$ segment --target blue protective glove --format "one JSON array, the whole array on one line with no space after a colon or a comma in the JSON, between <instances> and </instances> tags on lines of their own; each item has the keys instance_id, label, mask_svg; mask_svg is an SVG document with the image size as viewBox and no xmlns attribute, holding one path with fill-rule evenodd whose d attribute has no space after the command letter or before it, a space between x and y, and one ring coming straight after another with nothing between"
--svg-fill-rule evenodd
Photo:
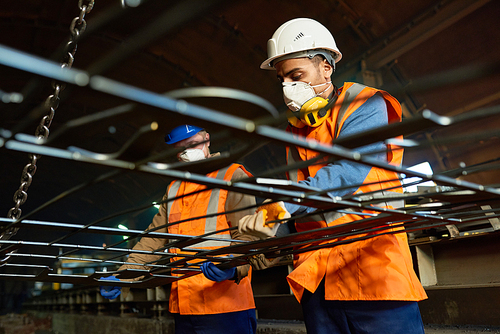
<instances>
[{"instance_id":1,"label":"blue protective glove","mask_svg":"<svg viewBox=\"0 0 500 334\"><path fill-rule=\"evenodd\" d=\"M114 299L118 297L121 293L121 287L117 286L100 286L100 293L102 297L109 299ZM101 277L100 280L120 281L117 277L113 276L109 276L107 277Z\"/></svg>"},{"instance_id":2,"label":"blue protective glove","mask_svg":"<svg viewBox=\"0 0 500 334\"><path fill-rule=\"evenodd\" d=\"M222 270L218 268L211 262L206 262L201 265L201 269L206 278L213 281L218 282L224 281L228 279L230 279L234 277L236 273L236 268L234 267L224 270Z\"/></svg>"}]
</instances>

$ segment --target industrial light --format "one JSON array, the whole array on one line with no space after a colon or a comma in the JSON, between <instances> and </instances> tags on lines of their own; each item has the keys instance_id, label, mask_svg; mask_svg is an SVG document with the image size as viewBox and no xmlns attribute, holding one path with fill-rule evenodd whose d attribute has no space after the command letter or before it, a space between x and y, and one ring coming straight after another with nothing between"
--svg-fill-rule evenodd
<instances>
[{"instance_id":1,"label":"industrial light","mask_svg":"<svg viewBox=\"0 0 500 334\"><path fill-rule=\"evenodd\" d=\"M431 166L428 162L424 162L407 168L408 170L428 175L432 175L433 171ZM432 181L426 181L417 185L413 185L404 187L406 192L418 192L418 186L435 186L436 184ZM420 181L422 179L418 177L411 177L407 178L405 174L402 174L403 179L402 180L403 185Z\"/></svg>"},{"instance_id":2,"label":"industrial light","mask_svg":"<svg viewBox=\"0 0 500 334\"><path fill-rule=\"evenodd\" d=\"M124 230L128 230L128 227L122 224L119 224L117 227L120 229ZM123 240L125 240L129 238L128 236L123 235L122 238L123 236Z\"/></svg>"},{"instance_id":3,"label":"industrial light","mask_svg":"<svg viewBox=\"0 0 500 334\"><path fill-rule=\"evenodd\" d=\"M140 5L142 1L143 0L122 0L121 3L121 4L123 8L128 7L136 7Z\"/></svg>"}]
</instances>

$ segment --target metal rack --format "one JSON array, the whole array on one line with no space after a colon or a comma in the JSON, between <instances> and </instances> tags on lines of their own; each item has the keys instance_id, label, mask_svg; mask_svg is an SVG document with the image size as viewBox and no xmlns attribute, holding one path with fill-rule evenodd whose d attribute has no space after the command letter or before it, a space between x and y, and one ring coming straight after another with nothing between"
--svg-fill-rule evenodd
<instances>
[{"instance_id":1,"label":"metal rack","mask_svg":"<svg viewBox=\"0 0 500 334\"><path fill-rule=\"evenodd\" d=\"M41 221L29 219L36 211L10 218L0 218L0 254L1 258L0 279L79 284L84 285L117 285L141 288L153 288L200 273L199 261L212 261L224 266L235 266L248 262L248 258L259 253L274 256L278 250L282 256L366 239L380 234L409 233L413 244L444 238L456 238L468 233L496 233L500 227L500 190L494 186L482 185L461 180L463 174L500 168L498 161L486 161L481 164L429 175L412 171L407 168L389 165L357 152L356 147L380 141L390 142L399 135L407 135L442 127L450 128L474 120L500 114L500 106L475 110L453 117L445 117L426 110L399 123L337 140L331 146L296 138L276 125L283 123L284 117L268 102L259 97L245 92L218 88L188 89L160 94L114 80L101 75L102 69L111 66L111 55L86 71L75 69L0 45L0 64L76 86L125 99L127 103L65 123L50 137L31 136L19 130L28 120L21 120L18 129L0 129L0 146L7 150L27 153L46 157L109 167L112 171L48 200L41 208L56 204L61 198L88 186L97 179L103 180L123 171L156 175L203 184L209 189L216 188L272 199L306 204L323 212L347 210L367 217L352 223L260 241L247 242L217 238L216 233L199 236L189 236L138 230L123 230L106 226L101 219L84 225L70 222ZM159 162L176 155L174 150L167 150L139 161L122 160L120 155L130 145L141 140L141 135L155 130L155 123L145 124L114 153L92 152L80 147L58 147L58 136L75 128L127 113L138 105L151 107L174 114L187 121L196 120L215 125L218 130L211 135L215 142L235 137L247 137L253 144L262 145L269 142L283 146L293 145L314 150L331 161L343 159L393 171L420 179L416 184L432 180L437 186L418 193L405 193L396 198L413 204L393 209L377 208L377 203L384 202L386 198L378 193L330 198L327 193L338 189L315 189L288 182L270 182L269 177L303 165L281 166L238 182L227 182L206 177L203 172L225 166L246 154L249 145L242 143L242 149L233 149L207 162L182 164ZM124 236L129 240L152 237L170 240L163 248L152 253L161 257L157 263L146 264L152 269L115 271L96 271L91 274L63 274L56 271L50 263L60 260L76 260L100 267L115 268L124 263L126 256L137 251L127 247L124 240L109 246L68 242L75 234L88 234L91 241L94 234ZM257 119L247 119L190 103L181 99L190 96L212 96L250 102L265 110L270 116ZM407 151L416 151L435 143L430 140L418 142L405 140L397 143ZM227 247L209 251L197 249L195 245L208 240L226 241ZM63 236L47 241L37 240L37 229L52 230ZM20 240L6 234L17 229L32 230L30 239ZM468 138L487 140L500 135L497 131L470 134ZM125 280L118 283L99 280L112 273ZM122 57L128 56L132 50L122 48L116 51ZM455 142L468 137L460 136L441 139ZM171 247L184 251L183 255L170 253ZM154 38L145 32L135 36L136 40L143 36ZM128 212L141 211L144 207L136 207ZM174 255L182 260L169 262ZM157 22L163 22L167 19L161 16ZM158 25L152 24L150 33ZM229 242L239 242L231 247ZM231 258L224 254L235 254Z\"/></svg>"}]
</instances>

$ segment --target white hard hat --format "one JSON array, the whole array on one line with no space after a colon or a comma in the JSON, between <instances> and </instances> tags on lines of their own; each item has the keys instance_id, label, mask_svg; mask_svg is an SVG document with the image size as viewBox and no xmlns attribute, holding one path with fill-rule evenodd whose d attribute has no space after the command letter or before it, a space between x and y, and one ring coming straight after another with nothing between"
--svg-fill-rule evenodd
<instances>
[{"instance_id":1,"label":"white hard hat","mask_svg":"<svg viewBox=\"0 0 500 334\"><path fill-rule=\"evenodd\" d=\"M282 24L275 32L272 37L267 43L268 57L260 66L261 69L274 69L273 64L278 60L283 60L293 58L307 57L311 58L319 53L325 57L333 67L343 57L336 45L334 38L328 29L320 23L312 19L306 18L296 18Z\"/></svg>"}]
</instances>

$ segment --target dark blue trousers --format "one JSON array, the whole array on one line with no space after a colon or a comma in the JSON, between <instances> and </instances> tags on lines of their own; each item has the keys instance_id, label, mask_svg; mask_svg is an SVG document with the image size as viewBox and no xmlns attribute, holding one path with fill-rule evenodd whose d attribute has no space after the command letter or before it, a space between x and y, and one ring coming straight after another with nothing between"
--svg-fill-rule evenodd
<instances>
[{"instance_id":1,"label":"dark blue trousers","mask_svg":"<svg viewBox=\"0 0 500 334\"><path fill-rule=\"evenodd\" d=\"M255 334L257 325L255 309L249 309L251 310L209 315L186 315L174 314L175 326L175 334Z\"/></svg>"},{"instance_id":2,"label":"dark blue trousers","mask_svg":"<svg viewBox=\"0 0 500 334\"><path fill-rule=\"evenodd\" d=\"M393 301L329 301L325 300L324 280L315 292L311 293L306 290L301 301L304 318L308 334L404 334L424 334L423 324L417 302Z\"/></svg>"}]
</instances>

